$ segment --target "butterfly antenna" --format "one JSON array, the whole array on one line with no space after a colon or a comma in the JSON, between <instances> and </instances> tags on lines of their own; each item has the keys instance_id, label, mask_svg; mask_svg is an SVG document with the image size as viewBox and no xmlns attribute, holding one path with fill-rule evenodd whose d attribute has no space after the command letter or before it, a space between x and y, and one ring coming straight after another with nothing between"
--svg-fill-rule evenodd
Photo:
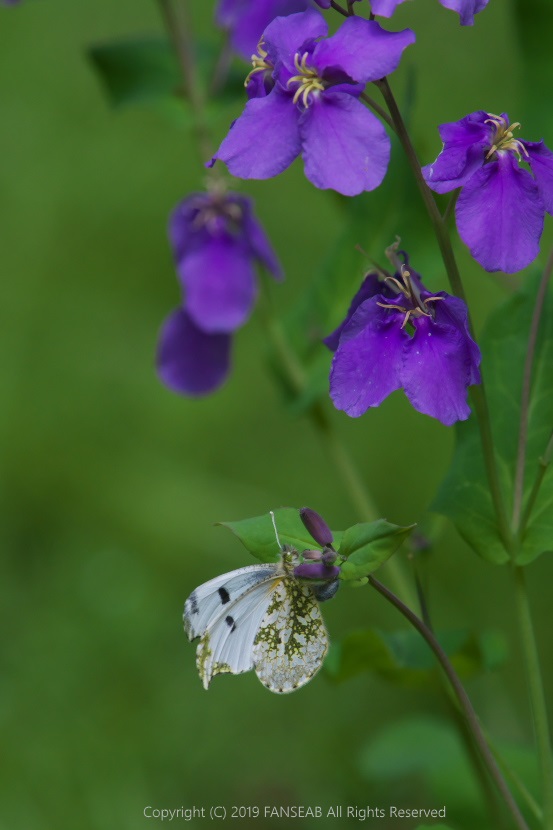
<instances>
[{"instance_id":1,"label":"butterfly antenna","mask_svg":"<svg viewBox=\"0 0 553 830\"><path fill-rule=\"evenodd\" d=\"M282 551L282 545L280 541L276 525L274 513L271 509L270 514L275 534L276 540L280 550Z\"/></svg>"}]
</instances>

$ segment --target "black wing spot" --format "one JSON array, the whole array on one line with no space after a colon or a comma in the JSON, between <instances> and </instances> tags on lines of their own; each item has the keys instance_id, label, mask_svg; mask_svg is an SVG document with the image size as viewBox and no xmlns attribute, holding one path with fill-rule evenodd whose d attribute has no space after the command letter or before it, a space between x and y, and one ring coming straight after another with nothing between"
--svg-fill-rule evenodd
<instances>
[{"instance_id":1,"label":"black wing spot","mask_svg":"<svg viewBox=\"0 0 553 830\"><path fill-rule=\"evenodd\" d=\"M231 630L231 634L236 628L236 624L233 617L229 615L225 618L225 621Z\"/></svg>"},{"instance_id":2,"label":"black wing spot","mask_svg":"<svg viewBox=\"0 0 553 830\"><path fill-rule=\"evenodd\" d=\"M221 599L222 604L227 604L230 600L230 596L227 590L223 587L222 587L217 590Z\"/></svg>"},{"instance_id":3,"label":"black wing spot","mask_svg":"<svg viewBox=\"0 0 553 830\"><path fill-rule=\"evenodd\" d=\"M195 592L191 594L190 599L190 609L192 614L196 614L199 613L199 610L197 598Z\"/></svg>"}]
</instances>

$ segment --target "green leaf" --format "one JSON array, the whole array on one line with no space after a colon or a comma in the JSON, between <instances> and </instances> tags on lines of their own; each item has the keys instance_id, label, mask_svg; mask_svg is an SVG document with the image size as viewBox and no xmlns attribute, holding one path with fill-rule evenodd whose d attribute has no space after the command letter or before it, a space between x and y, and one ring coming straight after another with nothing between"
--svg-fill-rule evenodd
<instances>
[{"instance_id":1,"label":"green leaf","mask_svg":"<svg viewBox=\"0 0 553 830\"><path fill-rule=\"evenodd\" d=\"M373 572L391 556L411 533L415 525L405 527L397 526L382 519L374 522L357 524L349 528L344 532L340 546L339 553L348 559L342 566L342 578L346 580L361 578Z\"/></svg>"},{"instance_id":2,"label":"green leaf","mask_svg":"<svg viewBox=\"0 0 553 830\"><path fill-rule=\"evenodd\" d=\"M539 275L528 277L521 291L507 301L491 316L481 340L481 344L500 484L507 510L511 512L512 507L524 364ZM458 425L456 450L452 466L433 505L433 509L449 517L470 546L489 562L501 565L509 560L499 534L485 472L477 423L473 415L468 421ZM553 363L553 293L549 291L542 315L535 357L529 418L523 501L528 497L537 472L540 458L544 453L553 428L553 385L551 381L551 367ZM553 476L547 471L516 560L518 564L528 564L542 553L553 549Z\"/></svg>"},{"instance_id":3,"label":"green leaf","mask_svg":"<svg viewBox=\"0 0 553 830\"><path fill-rule=\"evenodd\" d=\"M418 632L409 629L391 633L370 629L350 633L340 642L333 644L324 666L328 674L333 680L340 682L364 672L371 672L390 682L406 687L421 687L434 683L437 665L435 656ZM458 674L465 679L480 673L498 668L506 659L507 651L505 639L496 632L484 632L478 635L465 631L440 632L438 638Z\"/></svg>"},{"instance_id":4,"label":"green leaf","mask_svg":"<svg viewBox=\"0 0 553 830\"><path fill-rule=\"evenodd\" d=\"M168 41L160 38L146 38L139 40L118 41L94 46L90 48L88 53L94 67L100 77L112 105L117 107L160 99L175 99L179 94L182 84L179 67L173 51Z\"/></svg>"},{"instance_id":5,"label":"green leaf","mask_svg":"<svg viewBox=\"0 0 553 830\"><path fill-rule=\"evenodd\" d=\"M240 540L249 552L263 562L275 562L279 560L280 554L270 514L267 513L261 516L234 522L219 522L218 524L231 530ZM281 543L290 545L300 551L314 547L314 541L304 526L300 518L298 508L280 508L274 511L275 521ZM342 533L332 531L337 544L341 538Z\"/></svg>"}]
</instances>

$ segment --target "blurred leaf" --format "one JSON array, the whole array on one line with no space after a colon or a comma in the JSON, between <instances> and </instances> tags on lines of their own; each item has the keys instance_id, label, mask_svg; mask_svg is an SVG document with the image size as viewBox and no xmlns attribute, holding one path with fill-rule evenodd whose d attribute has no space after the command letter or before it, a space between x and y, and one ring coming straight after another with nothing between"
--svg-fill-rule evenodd
<instances>
[{"instance_id":1,"label":"blurred leaf","mask_svg":"<svg viewBox=\"0 0 553 830\"><path fill-rule=\"evenodd\" d=\"M483 359L499 477L507 509L511 508L513 497L513 482L517 449L524 364L539 275L535 274L532 278L528 278L521 291L505 302L490 318L481 340ZM500 539L484 467L477 421L473 414L469 420L458 425L456 450L452 466L432 507L452 519L461 535L484 559L495 564L507 563L508 557ZM553 293L549 291L542 316L535 357L529 420L524 489L524 498L528 497L538 468L539 460L545 450L553 428L553 386L551 382L551 367L553 363ZM516 561L526 565L542 553L553 549L553 476L546 474Z\"/></svg>"},{"instance_id":2,"label":"blurred leaf","mask_svg":"<svg viewBox=\"0 0 553 830\"><path fill-rule=\"evenodd\" d=\"M372 672L389 681L405 687L420 687L433 682L437 665L434 655L419 633L410 629L387 634L374 628L350 633L341 642L333 644L324 667L332 679L341 682L363 672ZM506 660L507 650L505 639L495 632L486 632L475 634L465 631L439 632L438 639L451 660L457 673L464 679L498 667Z\"/></svg>"},{"instance_id":3,"label":"blurred leaf","mask_svg":"<svg viewBox=\"0 0 553 830\"><path fill-rule=\"evenodd\" d=\"M383 564L399 547L412 531L415 525L403 527L392 524L383 519L374 522L357 524L344 531L339 550L340 554L348 558L342 567L342 579L358 579L371 573Z\"/></svg>"},{"instance_id":4,"label":"blurred leaf","mask_svg":"<svg viewBox=\"0 0 553 830\"><path fill-rule=\"evenodd\" d=\"M308 377L306 390L299 400L291 397L292 410L302 411L316 400L328 396L328 369L332 355L321 341L335 329L344 318L353 297L367 272L374 268L374 260L384 268L390 267L383 251L399 236L407 246L417 244L417 257L426 258L425 251L433 242L429 224L424 212L420 208L420 199L415 182L404 156L396 145L396 138L392 136L394 161L377 193L364 193L352 198L346 198L334 193L329 194L341 207L341 219L334 233L329 229L328 233L329 241L321 240L324 256L319 265L314 262L313 279L284 320L288 339L303 362ZM282 381L277 372L277 380Z\"/></svg>"},{"instance_id":5,"label":"blurred leaf","mask_svg":"<svg viewBox=\"0 0 553 830\"><path fill-rule=\"evenodd\" d=\"M194 126L195 116L185 98L181 70L170 41L162 38L143 38L139 39L115 41L90 47L88 53L91 61L100 78L112 106L119 107L147 104L169 115L181 126ZM206 105L205 116L208 121L213 122L224 116L232 120L228 113L229 106L235 107L238 101L245 102L244 75L242 69L230 68L224 86L215 97L210 96ZM197 51L197 64L201 81L207 89L219 54L218 46L207 42L196 43Z\"/></svg>"},{"instance_id":6,"label":"blurred leaf","mask_svg":"<svg viewBox=\"0 0 553 830\"><path fill-rule=\"evenodd\" d=\"M280 554L270 514L268 513L261 516L234 522L220 522L216 524L230 529L240 540L251 554L263 562L275 562L279 560ZM290 545L300 551L314 547L314 541L305 528L300 518L298 508L279 508L274 511L275 521L281 543ZM342 532L332 531L336 542L341 540Z\"/></svg>"},{"instance_id":7,"label":"blurred leaf","mask_svg":"<svg viewBox=\"0 0 553 830\"><path fill-rule=\"evenodd\" d=\"M360 755L359 768L362 775L382 787L387 784L392 792L396 792L400 781L412 779L418 782L416 793L424 793L425 802L431 807L442 810L445 805L447 815L460 809L471 820L462 826L475 826L473 819L478 819L482 810L481 792L466 758L459 734L450 722L426 715L415 715L386 726L367 743Z\"/></svg>"},{"instance_id":8,"label":"blurred leaf","mask_svg":"<svg viewBox=\"0 0 553 830\"><path fill-rule=\"evenodd\" d=\"M447 814L460 812L468 819L461 826L472 826L482 813L481 791L467 758L460 736L453 723L426 715L415 715L385 726L367 742L359 757L359 770L364 777L382 786L387 783L395 792L399 781L413 777L426 785L427 795L438 808L442 805L447 805ZM539 771L534 752L530 747L496 744L494 748L511 771L504 770L510 779L513 774L525 783L533 797L539 792Z\"/></svg>"},{"instance_id":9,"label":"blurred leaf","mask_svg":"<svg viewBox=\"0 0 553 830\"><path fill-rule=\"evenodd\" d=\"M450 826L442 824L434 824L430 825L418 825L416 830L451 830Z\"/></svg>"},{"instance_id":10,"label":"blurred leaf","mask_svg":"<svg viewBox=\"0 0 553 830\"><path fill-rule=\"evenodd\" d=\"M330 352L324 346L311 363L305 387L299 395L291 396L289 407L292 414L301 414L307 411L323 397L328 397L329 391L329 379L330 365L332 357Z\"/></svg>"},{"instance_id":11,"label":"blurred leaf","mask_svg":"<svg viewBox=\"0 0 553 830\"><path fill-rule=\"evenodd\" d=\"M88 53L95 69L101 79L112 106L123 106L158 99L176 98L183 87L179 67L173 51L167 39L146 38L145 39L120 41L90 47Z\"/></svg>"},{"instance_id":12,"label":"blurred leaf","mask_svg":"<svg viewBox=\"0 0 553 830\"><path fill-rule=\"evenodd\" d=\"M543 90L553 86L553 65L550 58L550 34L553 28L553 6L549 0L514 0L515 26L520 51L523 58L521 62L524 93L523 101L525 112L516 117L526 123L528 116L536 121L543 133L552 126L553 118L550 108L543 106ZM542 136L537 136L531 140L537 140ZM539 77L540 83L535 82Z\"/></svg>"},{"instance_id":13,"label":"blurred leaf","mask_svg":"<svg viewBox=\"0 0 553 830\"><path fill-rule=\"evenodd\" d=\"M430 770L453 763L462 754L459 739L448 722L428 716L413 716L386 726L374 736L370 740L362 751L359 761L360 772L366 777L378 781L393 781L412 774L427 774Z\"/></svg>"}]
</instances>

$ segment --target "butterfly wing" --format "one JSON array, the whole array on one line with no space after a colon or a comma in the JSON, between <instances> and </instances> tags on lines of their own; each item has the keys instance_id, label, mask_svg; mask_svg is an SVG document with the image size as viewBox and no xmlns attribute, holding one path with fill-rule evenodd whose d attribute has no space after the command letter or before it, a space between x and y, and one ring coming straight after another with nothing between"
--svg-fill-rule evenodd
<instances>
[{"instance_id":1,"label":"butterfly wing","mask_svg":"<svg viewBox=\"0 0 553 830\"><path fill-rule=\"evenodd\" d=\"M252 650L255 637L270 602L279 566L274 564L249 566L216 578L196 589L186 601L184 614L185 630L191 640L201 636L197 651L197 667L206 690L212 677L221 673L237 674L253 668Z\"/></svg>"},{"instance_id":2,"label":"butterfly wing","mask_svg":"<svg viewBox=\"0 0 553 830\"><path fill-rule=\"evenodd\" d=\"M310 587L289 576L285 576L276 582L271 595L271 599L260 625L253 646L253 663L258 677L267 688L276 693L287 693L299 688L309 681L321 667L328 648L328 637L319 607Z\"/></svg>"},{"instance_id":3,"label":"butterfly wing","mask_svg":"<svg viewBox=\"0 0 553 830\"><path fill-rule=\"evenodd\" d=\"M203 584L196 589L185 602L183 619L186 633L190 640L202 635L205 631L223 612L228 605L252 587L260 582L273 577L275 573L275 564L257 564L238 569L215 578Z\"/></svg>"}]
</instances>

